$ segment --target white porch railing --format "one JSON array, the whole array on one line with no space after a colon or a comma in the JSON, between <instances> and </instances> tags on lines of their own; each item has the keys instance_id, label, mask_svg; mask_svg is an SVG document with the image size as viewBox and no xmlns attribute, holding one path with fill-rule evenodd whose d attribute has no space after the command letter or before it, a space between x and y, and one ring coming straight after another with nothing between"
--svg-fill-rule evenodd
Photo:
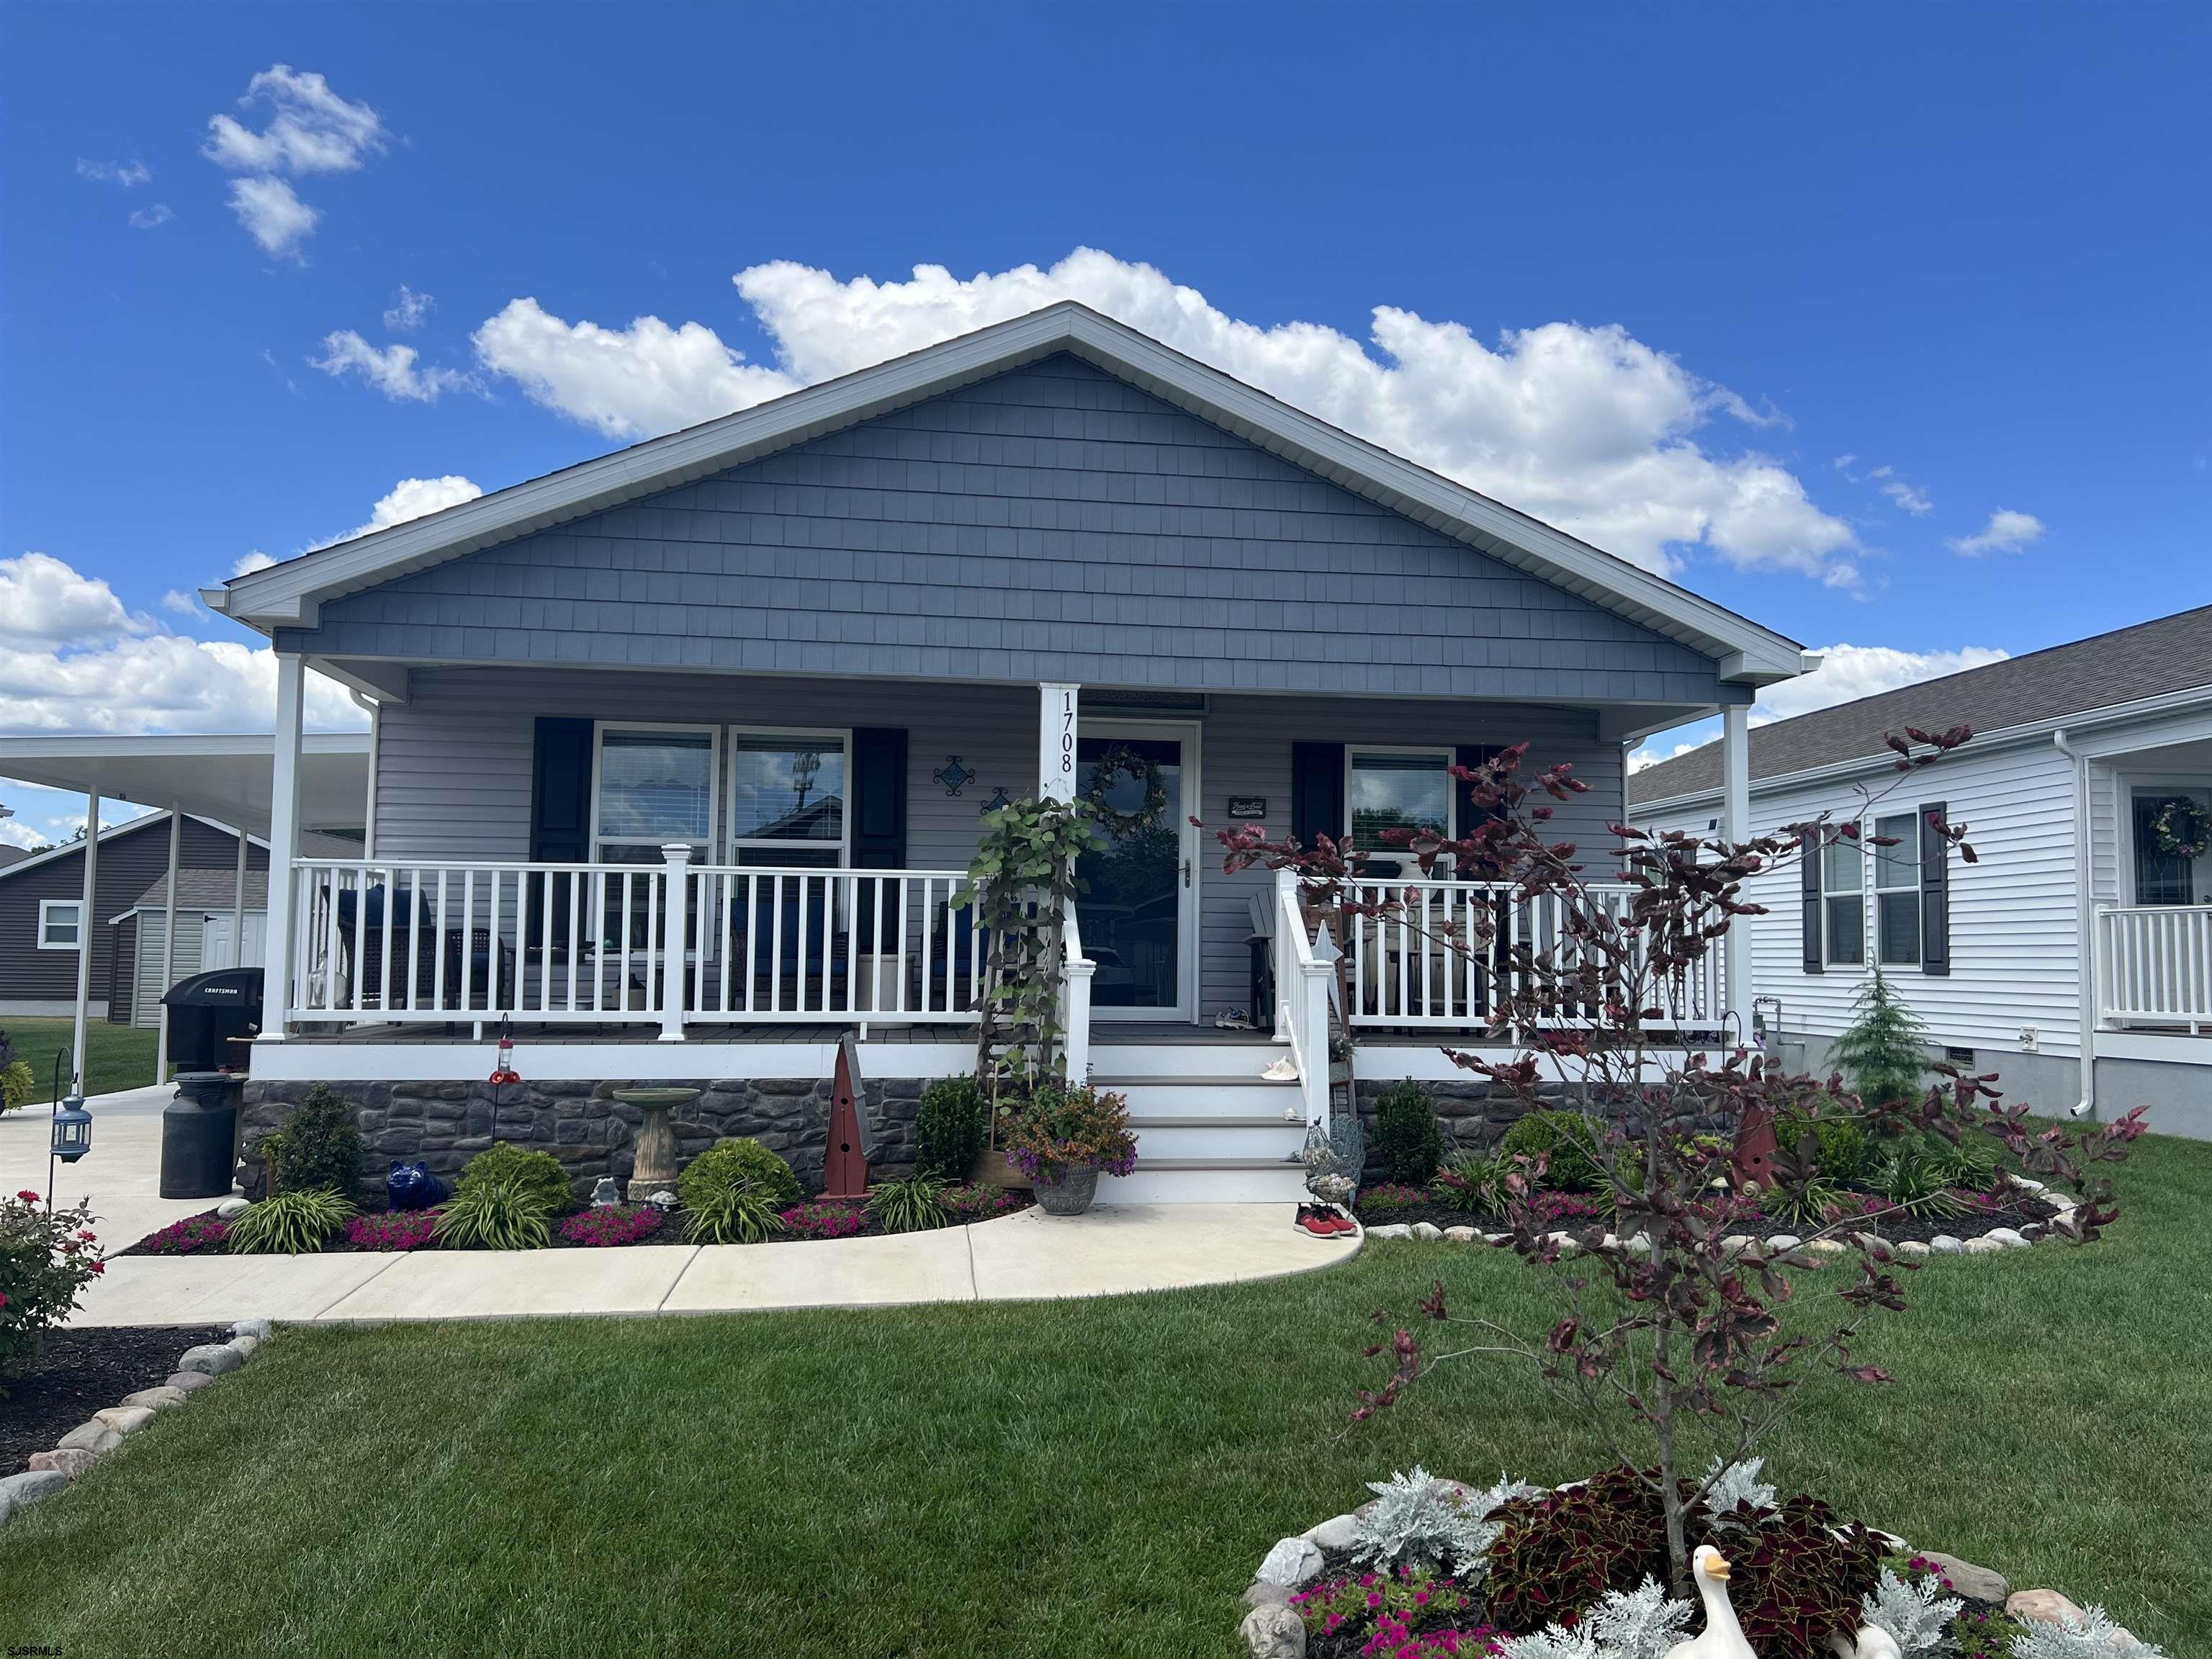
<instances>
[{"instance_id":1,"label":"white porch railing","mask_svg":"<svg viewBox=\"0 0 2212 1659\"><path fill-rule=\"evenodd\" d=\"M1394 912L1352 917L1346 923L1353 1025L1377 1028L1462 1030L1490 1024L1512 994L1516 952L1525 946L1553 966L1552 981L1562 998L1543 1023L1567 1027L1595 1025L1601 1016L1595 1000L1607 988L1576 984L1579 951L1563 927L1569 901L1558 894L1515 899L1509 887L1500 884L1416 879L1358 882L1349 887L1350 901L1361 905L1397 904ZM1728 1008L1724 941L1717 941L1691 969L1656 988L1666 1024L1679 1030L1719 1030ZM1615 922L1625 922L1637 890L1625 885L1594 885L1587 891ZM1485 923L1496 930L1487 945L1476 944Z\"/></svg>"},{"instance_id":2,"label":"white porch railing","mask_svg":"<svg viewBox=\"0 0 2212 1659\"><path fill-rule=\"evenodd\" d=\"M1288 1042L1299 1077L1306 1121L1327 1132L1329 1121L1330 1077L1329 1073L1331 986L1336 971L1332 963L1316 953L1315 937L1309 933L1301 902L1299 878L1291 870L1277 872L1273 957L1275 963L1275 1032Z\"/></svg>"},{"instance_id":3,"label":"white porch railing","mask_svg":"<svg viewBox=\"0 0 2212 1659\"><path fill-rule=\"evenodd\" d=\"M2100 907L2097 913L2097 983L2100 1020L2106 1026L2183 1026L2194 1036L2212 1028L2212 905Z\"/></svg>"},{"instance_id":4,"label":"white porch railing","mask_svg":"<svg viewBox=\"0 0 2212 1659\"><path fill-rule=\"evenodd\" d=\"M1076 907L1070 905L1064 919L1060 1019L1066 1075L1071 1085L1080 1086L1088 1082L1091 1068L1091 1019L1092 979L1097 965L1085 955Z\"/></svg>"},{"instance_id":5,"label":"white porch railing","mask_svg":"<svg viewBox=\"0 0 2212 1659\"><path fill-rule=\"evenodd\" d=\"M299 858L291 870L291 969L281 1016L292 1025L517 1022L659 1026L662 1038L681 1039L687 1023L965 1023L974 1019L986 955L972 909L951 904L969 880L959 872L690 866L687 848L675 848L656 864L439 863Z\"/></svg>"}]
</instances>

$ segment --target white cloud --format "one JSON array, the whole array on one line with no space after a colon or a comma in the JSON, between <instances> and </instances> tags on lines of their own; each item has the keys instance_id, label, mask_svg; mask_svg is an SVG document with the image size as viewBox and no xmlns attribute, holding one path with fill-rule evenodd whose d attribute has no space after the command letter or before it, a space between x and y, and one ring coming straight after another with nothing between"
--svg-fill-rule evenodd
<instances>
[{"instance_id":1,"label":"white cloud","mask_svg":"<svg viewBox=\"0 0 2212 1659\"><path fill-rule=\"evenodd\" d=\"M1763 692L1753 713L1753 724L1764 724L2005 659L2009 653L2000 648L1968 646L1952 649L1920 652L1843 643L1817 648L1824 661L1814 673L1771 686Z\"/></svg>"},{"instance_id":2,"label":"white cloud","mask_svg":"<svg viewBox=\"0 0 2212 1659\"><path fill-rule=\"evenodd\" d=\"M40 551L0 561L0 642L12 648L57 641L88 642L146 630L149 625L129 613L105 580L83 576L66 562Z\"/></svg>"},{"instance_id":3,"label":"white cloud","mask_svg":"<svg viewBox=\"0 0 2212 1659\"><path fill-rule=\"evenodd\" d=\"M386 328L394 331L412 331L422 326L428 313L434 307L434 297L428 294L416 292L403 283L398 289L392 307L383 312L383 321Z\"/></svg>"},{"instance_id":4,"label":"white cloud","mask_svg":"<svg viewBox=\"0 0 2212 1659\"><path fill-rule=\"evenodd\" d=\"M1631 776L1651 766L1679 757L1703 746L1708 738L1699 738L1680 742L1662 752L1656 751L1648 745L1641 746L1628 756L1626 763L1627 771Z\"/></svg>"},{"instance_id":5,"label":"white cloud","mask_svg":"<svg viewBox=\"0 0 2212 1659\"><path fill-rule=\"evenodd\" d=\"M75 169L81 177L93 181L112 183L128 190L149 181L154 174L143 161L134 158L129 161L106 161L77 158Z\"/></svg>"},{"instance_id":6,"label":"white cloud","mask_svg":"<svg viewBox=\"0 0 2212 1659\"><path fill-rule=\"evenodd\" d=\"M195 594L173 589L164 592L161 601L161 606L173 613L195 618L203 613L201 603Z\"/></svg>"},{"instance_id":7,"label":"white cloud","mask_svg":"<svg viewBox=\"0 0 2212 1659\"><path fill-rule=\"evenodd\" d=\"M321 216L319 210L302 203L287 183L273 177L248 177L233 180L229 199L233 211L264 251L273 257L300 258L299 244L311 235Z\"/></svg>"},{"instance_id":8,"label":"white cloud","mask_svg":"<svg viewBox=\"0 0 2212 1659\"><path fill-rule=\"evenodd\" d=\"M368 520L327 541L314 544L316 548L329 546L478 498L483 493L482 488L464 476L450 475L432 478L411 477L399 480L392 490L375 502Z\"/></svg>"},{"instance_id":9,"label":"white cloud","mask_svg":"<svg viewBox=\"0 0 2212 1659\"><path fill-rule=\"evenodd\" d=\"M231 171L296 175L357 169L368 155L386 149L389 136L379 113L368 104L351 102L332 91L320 73L298 71L278 63L254 76L239 105L245 109L264 105L271 113L268 125L258 133L225 112L211 116L203 151L211 161Z\"/></svg>"},{"instance_id":10,"label":"white cloud","mask_svg":"<svg viewBox=\"0 0 2212 1659\"><path fill-rule=\"evenodd\" d=\"M0 844L27 849L33 849L47 844L50 838L18 817L0 819Z\"/></svg>"},{"instance_id":11,"label":"white cloud","mask_svg":"<svg viewBox=\"0 0 2212 1659\"><path fill-rule=\"evenodd\" d=\"M174 216L173 210L165 203L154 203L143 209L135 210L128 216L128 223L132 228L150 229L170 222Z\"/></svg>"},{"instance_id":12,"label":"white cloud","mask_svg":"<svg viewBox=\"0 0 2212 1659\"><path fill-rule=\"evenodd\" d=\"M733 280L778 350L776 368L750 364L704 324L641 317L621 331L550 315L532 299L516 299L476 332L477 352L487 369L514 379L538 402L617 438L668 432L1067 298L1082 301L1310 412L1654 570L1674 570L1677 549L1700 546L1739 566L1794 568L1838 585L1853 580L1851 529L1811 502L1802 483L1779 462L1755 452L1711 453L1696 440L1718 420L1775 421L1616 326L1554 322L1481 341L1466 327L1383 306L1374 310L1371 345L1310 322L1265 328L1232 318L1152 267L1082 248L1048 270L1029 265L960 280L941 267L918 266L909 282L839 281L827 272L787 261L750 267Z\"/></svg>"},{"instance_id":13,"label":"white cloud","mask_svg":"<svg viewBox=\"0 0 2212 1659\"><path fill-rule=\"evenodd\" d=\"M240 556L234 563L231 574L233 578L246 575L274 566L279 561L258 550L253 550Z\"/></svg>"},{"instance_id":14,"label":"white cloud","mask_svg":"<svg viewBox=\"0 0 2212 1659\"><path fill-rule=\"evenodd\" d=\"M1932 498L1925 490L1900 480L1892 479L1880 485L1881 491L1903 509L1916 516L1923 515L1933 509L1934 504Z\"/></svg>"},{"instance_id":15,"label":"white cloud","mask_svg":"<svg viewBox=\"0 0 2212 1659\"><path fill-rule=\"evenodd\" d=\"M1993 511L1983 530L1974 534L1948 538L1946 544L1955 552L1966 556L1977 556L1993 552L2018 552L2042 538L2047 528L2034 514L2008 509Z\"/></svg>"},{"instance_id":16,"label":"white cloud","mask_svg":"<svg viewBox=\"0 0 2212 1659\"><path fill-rule=\"evenodd\" d=\"M419 354L414 347L395 343L380 351L354 330L343 330L328 334L324 343L324 356L308 359L309 362L335 378L354 371L392 400L434 402L447 392L471 385L469 374L443 368L417 368Z\"/></svg>"},{"instance_id":17,"label":"white cloud","mask_svg":"<svg viewBox=\"0 0 2212 1659\"><path fill-rule=\"evenodd\" d=\"M674 329L655 316L640 317L618 331L589 322L567 323L527 297L515 300L478 328L472 337L479 359L488 369L517 380L532 400L617 438L658 434L744 408L797 389L803 380L747 363L709 328L692 321Z\"/></svg>"}]
</instances>

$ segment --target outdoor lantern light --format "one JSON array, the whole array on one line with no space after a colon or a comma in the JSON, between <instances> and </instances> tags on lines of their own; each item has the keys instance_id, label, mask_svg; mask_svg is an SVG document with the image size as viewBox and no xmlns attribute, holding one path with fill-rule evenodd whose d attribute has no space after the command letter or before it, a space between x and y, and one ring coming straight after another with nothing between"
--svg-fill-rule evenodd
<instances>
[{"instance_id":1,"label":"outdoor lantern light","mask_svg":"<svg viewBox=\"0 0 2212 1659\"><path fill-rule=\"evenodd\" d=\"M72 1093L55 1109L52 1120L51 1157L72 1164L88 1152L92 1118L81 1095Z\"/></svg>"}]
</instances>

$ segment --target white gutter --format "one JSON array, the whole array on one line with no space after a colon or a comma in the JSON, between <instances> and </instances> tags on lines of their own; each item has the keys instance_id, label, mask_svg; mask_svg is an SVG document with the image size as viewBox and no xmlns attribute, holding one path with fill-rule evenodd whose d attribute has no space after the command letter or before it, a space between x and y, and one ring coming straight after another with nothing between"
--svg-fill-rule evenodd
<instances>
[{"instance_id":1,"label":"white gutter","mask_svg":"<svg viewBox=\"0 0 2212 1659\"><path fill-rule=\"evenodd\" d=\"M2094 1118L2095 1035L2098 1028L2096 1002L2100 992L2092 883L2090 798L2087 757L2074 749L2066 729L2061 728L2051 732L2052 744L2071 763L2075 775L2075 857L2080 1095L2069 1115L2076 1118Z\"/></svg>"}]
</instances>

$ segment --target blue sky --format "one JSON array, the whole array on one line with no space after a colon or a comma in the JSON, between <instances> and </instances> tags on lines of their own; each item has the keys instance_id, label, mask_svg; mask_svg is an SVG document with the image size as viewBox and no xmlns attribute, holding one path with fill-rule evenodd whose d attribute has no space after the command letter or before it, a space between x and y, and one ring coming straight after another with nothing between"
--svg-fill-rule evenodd
<instances>
[{"instance_id":1,"label":"blue sky","mask_svg":"<svg viewBox=\"0 0 2212 1659\"><path fill-rule=\"evenodd\" d=\"M257 551L277 557L477 488L487 489L1070 293L1806 641L1856 648L1774 714L2212 599L2212 327L2205 301L2212 14L2183 6L1177 8L119 7L17 3L1 12L0 731L234 729L266 724L266 655L188 597ZM81 803L3 785L17 841L60 828Z\"/></svg>"}]
</instances>

